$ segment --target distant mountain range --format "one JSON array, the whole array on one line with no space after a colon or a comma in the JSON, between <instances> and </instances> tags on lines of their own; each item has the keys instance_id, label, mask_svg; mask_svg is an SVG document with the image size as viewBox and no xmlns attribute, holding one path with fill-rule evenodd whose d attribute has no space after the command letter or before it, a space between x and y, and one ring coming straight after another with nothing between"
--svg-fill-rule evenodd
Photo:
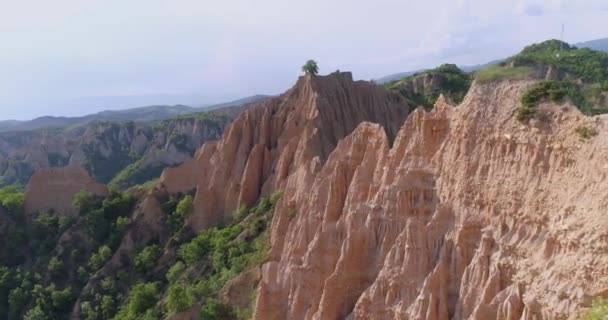
<instances>
[{"instance_id":1,"label":"distant mountain range","mask_svg":"<svg viewBox=\"0 0 608 320\"><path fill-rule=\"evenodd\" d=\"M603 51L608 52L608 38L598 39L589 41L577 43L573 45L580 48L588 48L599 51ZM401 72L389 75L373 80L380 84L402 79L419 72L425 71L428 69L419 69L421 70ZM506 59L498 59L493 61L483 64L468 66L458 66L462 71L470 72L475 71L487 66L494 65L499 63Z\"/></svg>"},{"instance_id":2,"label":"distant mountain range","mask_svg":"<svg viewBox=\"0 0 608 320\"><path fill-rule=\"evenodd\" d=\"M175 105L171 106L163 105L159 105L139 107L122 110L111 110L103 111L93 114L77 117L63 117L45 116L26 121L10 120L0 121L0 132L33 130L52 127L64 127L77 126L96 121L132 121L141 122L167 119L175 116L198 112L207 111L227 107L244 105L245 104L264 100L270 97L265 95L255 95L244 98L224 103L209 106L199 107L192 107L184 105Z\"/></svg>"}]
</instances>

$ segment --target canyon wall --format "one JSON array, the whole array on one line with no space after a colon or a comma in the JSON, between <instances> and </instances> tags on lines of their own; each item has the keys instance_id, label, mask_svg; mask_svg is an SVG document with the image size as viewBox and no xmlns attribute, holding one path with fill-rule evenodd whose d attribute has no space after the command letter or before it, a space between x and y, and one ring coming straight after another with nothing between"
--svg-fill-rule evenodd
<instances>
[{"instance_id":1,"label":"canyon wall","mask_svg":"<svg viewBox=\"0 0 608 320\"><path fill-rule=\"evenodd\" d=\"M606 187L608 144L608 127L605 119L584 117L574 106L540 105L539 118L528 125L518 122L514 116L521 95L530 82L505 82L498 84L474 85L462 104L455 109L440 99L431 113L418 109L409 116L392 147L381 126L364 123L340 143L315 178L288 184L275 212L269 261L264 264L254 319L542 319L575 318L581 307L590 305L591 297L608 293L607 261L608 191ZM583 126L597 129L600 135L587 140L581 138L574 130Z\"/></svg>"},{"instance_id":2,"label":"canyon wall","mask_svg":"<svg viewBox=\"0 0 608 320\"><path fill-rule=\"evenodd\" d=\"M316 174L340 140L349 134L364 120L382 124L389 140L393 140L400 126L408 114L408 106L400 99L396 98L380 87L365 81L353 81L351 73L335 73L328 76L302 76L295 86L280 96L269 100L247 110L228 127L220 141L207 143L197 151L194 160L179 167L165 170L161 177L161 184L171 193L190 191L196 188L194 212L189 218L189 225L197 231L221 222L225 216L241 206L252 206L260 195L266 195L275 190L283 189L288 177L305 182Z\"/></svg>"},{"instance_id":3,"label":"canyon wall","mask_svg":"<svg viewBox=\"0 0 608 320\"><path fill-rule=\"evenodd\" d=\"M441 97L431 113L419 108L407 115L409 107L377 86L363 82L353 82L350 73L316 77L303 77L287 93L247 110L227 128L222 140L205 144L190 162L164 171L158 186L171 193L196 190L194 211L187 222L195 231L215 225L241 205L250 206L261 196L279 190L284 193L276 208L272 226L269 257L263 266L253 319L526 319L574 318L593 298L608 293L608 217L604 213L608 207L607 173L608 129L605 117L585 117L572 105L540 104L537 117L525 125L514 118L522 94L533 81L507 81L473 85L461 105L453 107ZM585 138L576 133L578 128L595 129L599 135Z\"/></svg>"}]
</instances>

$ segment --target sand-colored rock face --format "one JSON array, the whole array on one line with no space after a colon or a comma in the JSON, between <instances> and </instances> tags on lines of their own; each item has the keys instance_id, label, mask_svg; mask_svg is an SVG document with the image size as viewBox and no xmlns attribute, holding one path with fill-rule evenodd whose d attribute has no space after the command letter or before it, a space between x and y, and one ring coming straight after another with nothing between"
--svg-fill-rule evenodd
<instances>
[{"instance_id":1,"label":"sand-colored rock face","mask_svg":"<svg viewBox=\"0 0 608 320\"><path fill-rule=\"evenodd\" d=\"M453 108L441 98L431 113L418 109L406 118L407 108L395 102L380 88L361 82L353 82L349 74L335 74L327 77L303 78L287 93L248 110L228 127L221 141L204 144L191 162L165 171L159 186L172 193L196 189L195 208L188 223L197 230L211 226L240 205L251 205L259 196L278 189L284 192L273 217L270 256L262 268L254 315L254 319L424 319L428 320L493 319L507 320L572 319L596 296L608 293L608 189L608 118L583 116L573 106L540 105L538 119L524 125L514 118L521 95L532 82L509 82L474 85L461 105ZM583 141L575 131L580 125L596 129L599 135Z\"/></svg>"},{"instance_id":2,"label":"sand-colored rock face","mask_svg":"<svg viewBox=\"0 0 608 320\"><path fill-rule=\"evenodd\" d=\"M351 73L338 73L327 76L301 77L295 86L284 94L247 110L228 127L220 141L205 144L195 155L195 160L176 168L165 170L160 181L170 193L188 191L197 188L194 204L194 213L190 215L189 223L196 231L217 223L226 215L242 205L253 205L261 194L267 194L273 190L284 188L288 177L304 181L313 177L341 139L348 135L364 120L382 124L390 139L394 138L399 127L407 115L408 109L404 103L394 99L382 88L367 82L353 81Z\"/></svg>"},{"instance_id":3,"label":"sand-colored rock face","mask_svg":"<svg viewBox=\"0 0 608 320\"><path fill-rule=\"evenodd\" d=\"M39 212L52 210L58 214L68 216L75 216L78 212L72 205L74 196L81 190L85 190L97 195L103 196L107 194L107 189L105 185L95 182L82 167L76 165L59 168L47 168L39 169L31 178L26 188L24 205L26 215L30 216Z\"/></svg>"},{"instance_id":4,"label":"sand-colored rock face","mask_svg":"<svg viewBox=\"0 0 608 320\"><path fill-rule=\"evenodd\" d=\"M527 82L506 82L501 84L474 85L462 104L456 108L439 101L431 114L418 109L409 116L391 148L385 133L379 125L364 123L341 142L313 178L303 179L294 174L288 178L273 219L271 260L264 264L255 313L255 319L530 319L575 318L581 307L589 304L592 297L608 292L608 191L606 178L608 174L608 123L606 119L585 117L572 107L541 106L541 120L526 126L515 120L514 113ZM595 127L600 135L583 142L573 130L579 126Z\"/></svg>"}]
</instances>

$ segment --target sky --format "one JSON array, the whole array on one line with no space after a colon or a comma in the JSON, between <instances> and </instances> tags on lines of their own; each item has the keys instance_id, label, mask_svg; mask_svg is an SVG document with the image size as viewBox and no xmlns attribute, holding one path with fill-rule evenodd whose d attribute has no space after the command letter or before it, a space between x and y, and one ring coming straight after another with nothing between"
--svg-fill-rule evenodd
<instances>
[{"instance_id":1,"label":"sky","mask_svg":"<svg viewBox=\"0 0 608 320\"><path fill-rule=\"evenodd\" d=\"M257 94L278 94L289 88L299 75L301 65L310 58L318 61L321 74L339 70L353 72L355 78L368 80L394 73L433 67L443 63L473 65L512 55L528 44L560 37L561 25L565 24L564 40L571 43L607 37L608 0L525 0L503 1L475 0L306 0L235 0L215 1L193 0L18 0L0 0L0 119L29 119L43 115L72 116L150 104L210 104Z\"/></svg>"}]
</instances>

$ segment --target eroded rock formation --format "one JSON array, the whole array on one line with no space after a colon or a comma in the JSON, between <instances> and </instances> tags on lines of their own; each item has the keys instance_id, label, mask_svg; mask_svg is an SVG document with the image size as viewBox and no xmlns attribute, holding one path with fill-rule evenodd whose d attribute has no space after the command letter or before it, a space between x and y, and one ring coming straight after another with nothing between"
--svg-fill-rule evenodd
<instances>
[{"instance_id":1,"label":"eroded rock formation","mask_svg":"<svg viewBox=\"0 0 608 320\"><path fill-rule=\"evenodd\" d=\"M160 181L171 193L188 191L197 188L194 207L189 223L196 231L220 222L224 216L243 205L252 206L261 194L267 194L273 190L282 189L289 176L303 183L315 175L339 141L349 134L363 121L381 123L390 141L394 138L399 127L406 117L409 108L402 101L392 98L390 94L380 87L364 81L353 81L351 73L337 73L327 76L301 77L295 86L282 95L247 110L230 125L219 142L209 142L196 152L195 161L185 163L181 167L165 170Z\"/></svg>"},{"instance_id":2,"label":"eroded rock formation","mask_svg":"<svg viewBox=\"0 0 608 320\"><path fill-rule=\"evenodd\" d=\"M608 174L608 126L605 118L583 116L574 106L541 104L537 119L526 125L516 120L514 115L529 81L474 84L462 104L454 108L441 97L431 113L418 108L404 121L407 108L391 100L383 90L366 83L352 82L349 73L304 79L285 94L249 110L235 121L220 141L205 144L190 163L165 171L159 185L172 193L197 189L194 210L188 223L197 230L216 224L239 205L251 205L257 197L276 189L284 192L273 217L270 255L262 270L255 309L254 319L526 319L575 318L581 307L588 306L593 297L608 293L608 231L606 178ZM585 140L575 132L578 127L595 128L599 135Z\"/></svg>"},{"instance_id":3,"label":"eroded rock formation","mask_svg":"<svg viewBox=\"0 0 608 320\"><path fill-rule=\"evenodd\" d=\"M339 144L312 183L289 187L274 214L271 260L264 265L255 315L256 319L550 319L575 316L581 306L588 305L594 295L605 293L608 286L606 263L608 218L603 214L608 204L607 174L608 132L605 120L586 118L573 107L542 106L542 119L529 126L516 121L513 115L527 82L507 83L497 85L476 85L457 109L440 100L430 114L417 109L404 124L392 149L379 125L363 124ZM598 127L599 136L583 142L574 131L579 126Z\"/></svg>"},{"instance_id":4,"label":"eroded rock formation","mask_svg":"<svg viewBox=\"0 0 608 320\"><path fill-rule=\"evenodd\" d=\"M51 210L60 215L70 216L74 217L78 214L77 210L72 205L74 197L79 191L84 190L100 196L106 196L107 190L105 185L95 182L81 166L74 165L72 166L57 168L44 168L37 171L32 177L26 188L25 195L24 211L27 216L42 212Z\"/></svg>"}]
</instances>

